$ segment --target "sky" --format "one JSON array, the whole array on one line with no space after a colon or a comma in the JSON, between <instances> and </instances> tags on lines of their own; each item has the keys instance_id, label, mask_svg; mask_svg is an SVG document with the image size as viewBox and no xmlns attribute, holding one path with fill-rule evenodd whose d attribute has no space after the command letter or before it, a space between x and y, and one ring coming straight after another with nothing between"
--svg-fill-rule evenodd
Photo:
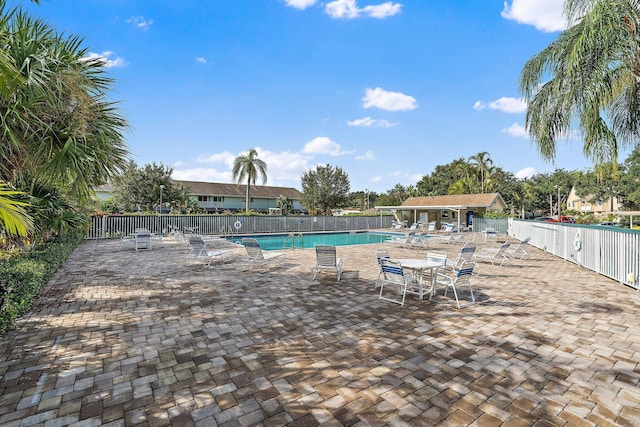
<instances>
[{"instance_id":1,"label":"sky","mask_svg":"<svg viewBox=\"0 0 640 427\"><path fill-rule=\"evenodd\" d=\"M558 169L582 170L593 166L583 155L581 140L560 141L555 162L542 160L523 127L526 106L518 92L518 78L525 62L552 42L565 27L563 0L418 0L394 1L372 0L41 0L40 5L13 0L66 34L82 36L91 56L102 57L109 76L116 80L110 96L131 125L125 136L132 158L139 166L154 162L173 167L173 179L232 183L232 160L254 148L267 165L267 185L299 188L302 173L323 164L341 168L348 174L352 191L386 192L398 184L407 186L432 173L436 166L487 151L495 165L521 178Z\"/></svg>"}]
</instances>

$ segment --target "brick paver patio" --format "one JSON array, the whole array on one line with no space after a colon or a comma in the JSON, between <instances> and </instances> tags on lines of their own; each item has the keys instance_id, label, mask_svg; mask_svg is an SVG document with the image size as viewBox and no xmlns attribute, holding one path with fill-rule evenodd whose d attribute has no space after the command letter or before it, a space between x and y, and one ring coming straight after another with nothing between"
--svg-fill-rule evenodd
<instances>
[{"instance_id":1,"label":"brick paver patio","mask_svg":"<svg viewBox=\"0 0 640 427\"><path fill-rule=\"evenodd\" d=\"M449 303L437 304L408 295L405 307L378 300L374 285L377 275L376 244L337 248L346 265L342 282L335 282L335 274L320 272L319 280L311 281L314 250L287 251L286 265L270 273L242 272L237 261L206 269L188 253L186 244L169 239L151 251L136 252L115 242L86 242L77 249L35 303L30 313L0 339L0 426L91 426L95 425L190 426L362 426L497 425L640 426L640 296L639 292L533 248L531 258L502 268L482 263L480 276L472 279L479 303L459 310ZM424 257L425 251L398 248L387 245L393 257ZM460 246L434 245L454 257Z\"/></svg>"}]
</instances>

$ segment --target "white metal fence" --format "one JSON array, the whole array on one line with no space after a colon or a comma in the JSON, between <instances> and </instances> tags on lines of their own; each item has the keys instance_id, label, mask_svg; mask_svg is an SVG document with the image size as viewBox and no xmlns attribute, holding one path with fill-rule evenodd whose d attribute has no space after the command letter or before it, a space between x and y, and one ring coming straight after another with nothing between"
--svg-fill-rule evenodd
<instances>
[{"instance_id":1,"label":"white metal fence","mask_svg":"<svg viewBox=\"0 0 640 427\"><path fill-rule=\"evenodd\" d=\"M393 218L389 216L365 216L359 217L345 216L341 217L327 216L237 216L215 215L107 215L92 217L91 224L86 236L87 239L97 239L112 238L133 233L136 228L147 228L153 233L167 233L173 226L182 230L189 228L201 234L208 235L249 234L268 233L364 230L382 228L390 228Z\"/></svg>"},{"instance_id":2,"label":"white metal fence","mask_svg":"<svg viewBox=\"0 0 640 427\"><path fill-rule=\"evenodd\" d=\"M544 222L508 219L508 234L520 240L531 236L530 244L538 248L546 251L567 261L573 262L636 289L640 291L640 230L635 230L591 225Z\"/></svg>"}]
</instances>

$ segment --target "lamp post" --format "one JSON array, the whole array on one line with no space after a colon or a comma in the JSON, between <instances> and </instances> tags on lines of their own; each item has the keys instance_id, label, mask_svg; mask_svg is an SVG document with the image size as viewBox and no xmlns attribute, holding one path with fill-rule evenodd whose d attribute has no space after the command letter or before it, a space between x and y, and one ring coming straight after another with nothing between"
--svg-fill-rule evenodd
<instances>
[{"instance_id":1,"label":"lamp post","mask_svg":"<svg viewBox=\"0 0 640 427\"><path fill-rule=\"evenodd\" d=\"M162 216L162 202L163 190L165 186L164 185L160 185L160 213Z\"/></svg>"}]
</instances>

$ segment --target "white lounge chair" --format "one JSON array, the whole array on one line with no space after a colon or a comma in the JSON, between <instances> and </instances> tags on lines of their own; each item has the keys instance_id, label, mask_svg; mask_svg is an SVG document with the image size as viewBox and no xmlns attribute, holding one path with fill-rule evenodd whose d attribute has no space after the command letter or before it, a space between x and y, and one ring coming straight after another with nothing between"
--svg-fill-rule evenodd
<instances>
[{"instance_id":1,"label":"white lounge chair","mask_svg":"<svg viewBox=\"0 0 640 427\"><path fill-rule=\"evenodd\" d=\"M313 274L312 281L316 278L318 273L322 270L331 270L336 272L337 276L337 281L340 281L342 272L342 260L337 255L335 246L330 245L319 244L315 246L316 256L316 264L312 270Z\"/></svg>"},{"instance_id":2,"label":"white lounge chair","mask_svg":"<svg viewBox=\"0 0 640 427\"><path fill-rule=\"evenodd\" d=\"M394 243L394 244L405 247L409 247L415 238L416 236L416 232L414 231L410 231L409 233L402 237L397 237L387 240L386 242Z\"/></svg>"},{"instance_id":3,"label":"white lounge chair","mask_svg":"<svg viewBox=\"0 0 640 427\"><path fill-rule=\"evenodd\" d=\"M414 236L413 240L412 240L405 245L406 247L416 249L425 249L429 247L429 242L432 237L433 236L430 236L425 233L420 233L422 234L416 235Z\"/></svg>"},{"instance_id":4,"label":"white lounge chair","mask_svg":"<svg viewBox=\"0 0 640 427\"><path fill-rule=\"evenodd\" d=\"M483 248L475 253L473 258L475 261L482 260L486 260L491 262L494 267L498 261L500 266L508 263L511 258L506 252L510 246L510 242L505 242L498 248Z\"/></svg>"},{"instance_id":5,"label":"white lounge chair","mask_svg":"<svg viewBox=\"0 0 640 427\"><path fill-rule=\"evenodd\" d=\"M209 267L212 261L219 260L223 263L231 259L234 251L227 249L222 249L209 246L209 243L205 242L201 236L197 235L190 235L188 239L191 249L191 253L197 258L205 258L205 267Z\"/></svg>"},{"instance_id":6,"label":"white lounge chair","mask_svg":"<svg viewBox=\"0 0 640 427\"><path fill-rule=\"evenodd\" d=\"M505 252L513 259L517 259L521 260L526 258L531 254L526 248L531 238L532 237L528 237L523 240L519 242L519 244L513 249L509 249Z\"/></svg>"},{"instance_id":7,"label":"white lounge chair","mask_svg":"<svg viewBox=\"0 0 640 427\"><path fill-rule=\"evenodd\" d=\"M254 238L242 238L242 244L246 250L246 256L241 260L246 263L249 264L248 271L255 265L267 266L265 271L269 271L272 262L278 265L281 260L286 256L285 253L269 251L263 252L260 247L258 241Z\"/></svg>"}]
</instances>

